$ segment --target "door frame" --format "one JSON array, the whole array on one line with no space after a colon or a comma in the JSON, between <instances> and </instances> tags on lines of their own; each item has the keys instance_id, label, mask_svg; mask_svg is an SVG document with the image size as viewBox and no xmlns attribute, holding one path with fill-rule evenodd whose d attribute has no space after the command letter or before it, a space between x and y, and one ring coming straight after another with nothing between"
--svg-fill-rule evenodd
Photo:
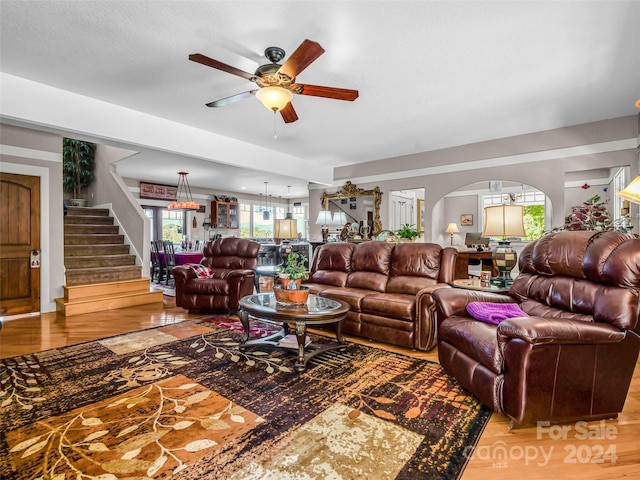
<instances>
[{"instance_id":1,"label":"door frame","mask_svg":"<svg viewBox=\"0 0 640 480\"><path fill-rule=\"evenodd\" d=\"M20 164L7 162L3 160L0 164L0 171L3 173L40 177L40 250L41 254L40 279L40 313L51 312L56 310L55 299L51 296L50 280L51 268L50 261L51 257L50 238L50 219L48 202L50 198L50 173L49 168L30 165Z\"/></svg>"}]
</instances>

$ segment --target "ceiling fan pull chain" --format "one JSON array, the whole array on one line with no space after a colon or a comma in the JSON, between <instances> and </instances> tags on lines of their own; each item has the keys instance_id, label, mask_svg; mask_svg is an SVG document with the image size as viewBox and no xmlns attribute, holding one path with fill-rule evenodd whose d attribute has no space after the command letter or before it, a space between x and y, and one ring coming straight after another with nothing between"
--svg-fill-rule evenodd
<instances>
[{"instance_id":1,"label":"ceiling fan pull chain","mask_svg":"<svg viewBox=\"0 0 640 480\"><path fill-rule=\"evenodd\" d=\"M276 123L276 117L277 111L275 110L273 111L274 115L274 139L277 139Z\"/></svg>"}]
</instances>

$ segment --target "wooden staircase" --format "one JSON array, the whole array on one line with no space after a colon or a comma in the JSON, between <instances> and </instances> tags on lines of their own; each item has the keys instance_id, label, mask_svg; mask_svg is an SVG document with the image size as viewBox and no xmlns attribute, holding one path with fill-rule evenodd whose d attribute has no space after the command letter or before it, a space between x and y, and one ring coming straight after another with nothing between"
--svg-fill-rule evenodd
<instances>
[{"instance_id":1,"label":"wooden staircase","mask_svg":"<svg viewBox=\"0 0 640 480\"><path fill-rule=\"evenodd\" d=\"M124 243L124 235L119 234L119 227L115 225L108 209L80 207L68 207L64 222L64 256L66 283L64 287L64 297L55 299L57 311L66 316L82 314L152 303L162 304L162 290L150 289L150 278L142 278L142 267L135 264L135 255L129 254L129 246Z\"/></svg>"}]
</instances>

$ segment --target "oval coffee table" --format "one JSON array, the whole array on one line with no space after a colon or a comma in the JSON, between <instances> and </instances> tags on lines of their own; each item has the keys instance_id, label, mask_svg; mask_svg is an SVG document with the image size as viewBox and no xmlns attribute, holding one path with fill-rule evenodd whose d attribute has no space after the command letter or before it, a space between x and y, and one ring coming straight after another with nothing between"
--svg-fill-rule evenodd
<instances>
[{"instance_id":1,"label":"oval coffee table","mask_svg":"<svg viewBox=\"0 0 640 480\"><path fill-rule=\"evenodd\" d=\"M346 342L342 335L342 322L349 310L349 305L344 302L309 294L307 304L291 306L278 304L273 293L263 293L246 296L240 300L238 314L244 330L240 348L242 350L254 345L269 345L298 351L298 356L294 369L299 372L304 372L310 359L323 352L346 347ZM332 324L336 324L336 342L321 344L310 343L305 345L308 325L314 326ZM250 339L250 317L256 318L267 323L282 326L281 330L266 337ZM280 341L288 335L290 330L289 324L295 324L295 336L297 340L297 345L281 345Z\"/></svg>"}]
</instances>

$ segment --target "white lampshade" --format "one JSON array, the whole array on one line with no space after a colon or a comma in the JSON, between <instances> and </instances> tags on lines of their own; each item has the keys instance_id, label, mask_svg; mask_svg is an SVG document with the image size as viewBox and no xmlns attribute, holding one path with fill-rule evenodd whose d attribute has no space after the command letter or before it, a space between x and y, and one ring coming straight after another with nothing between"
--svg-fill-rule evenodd
<instances>
[{"instance_id":1,"label":"white lampshade","mask_svg":"<svg viewBox=\"0 0 640 480\"><path fill-rule=\"evenodd\" d=\"M281 110L291 101L293 94L285 88L274 86L260 88L256 93L256 96L268 110L277 111Z\"/></svg>"},{"instance_id":2,"label":"white lampshade","mask_svg":"<svg viewBox=\"0 0 640 480\"><path fill-rule=\"evenodd\" d=\"M635 203L640 204L640 175L638 175L626 188L616 194L623 199Z\"/></svg>"},{"instance_id":3,"label":"white lampshade","mask_svg":"<svg viewBox=\"0 0 640 480\"><path fill-rule=\"evenodd\" d=\"M274 234L274 238L279 239L293 239L298 238L297 223L295 219L286 219L280 219L275 221Z\"/></svg>"},{"instance_id":4,"label":"white lampshade","mask_svg":"<svg viewBox=\"0 0 640 480\"><path fill-rule=\"evenodd\" d=\"M453 234L451 233L459 233L460 231L456 223L454 222L451 223L450 222L445 231L447 233Z\"/></svg>"},{"instance_id":5,"label":"white lampshade","mask_svg":"<svg viewBox=\"0 0 640 480\"><path fill-rule=\"evenodd\" d=\"M333 225L338 226L342 226L347 222L345 213L343 212L335 212L333 216L332 226Z\"/></svg>"},{"instance_id":6,"label":"white lampshade","mask_svg":"<svg viewBox=\"0 0 640 480\"><path fill-rule=\"evenodd\" d=\"M523 221L523 213L524 207L521 205L500 205L498 206L485 207L485 222L482 236L487 237L491 236L496 237L522 237L526 236Z\"/></svg>"},{"instance_id":7,"label":"white lampshade","mask_svg":"<svg viewBox=\"0 0 640 480\"><path fill-rule=\"evenodd\" d=\"M320 210L318 214L318 216L315 223L318 225L328 225L332 223L332 219L331 212L327 210Z\"/></svg>"}]
</instances>

